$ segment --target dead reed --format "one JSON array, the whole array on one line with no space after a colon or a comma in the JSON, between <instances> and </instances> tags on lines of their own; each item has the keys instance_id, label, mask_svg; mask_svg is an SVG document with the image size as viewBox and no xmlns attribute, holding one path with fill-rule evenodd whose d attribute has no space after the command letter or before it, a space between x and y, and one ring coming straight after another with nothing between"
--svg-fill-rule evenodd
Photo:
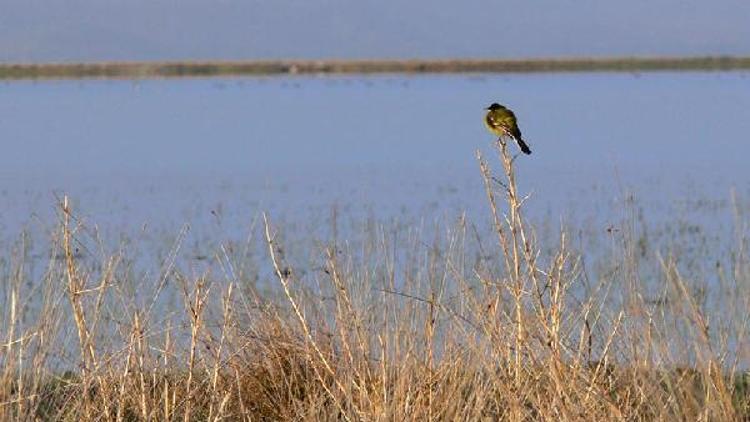
<instances>
[{"instance_id":1,"label":"dead reed","mask_svg":"<svg viewBox=\"0 0 750 422\"><path fill-rule=\"evenodd\" d=\"M501 139L496 147L502 171L496 175L485 158L478 154L494 230L492 245L463 218L429 246L414 238L391 239L386 230L376 229L356 254L337 238L322 247L315 271L301 271L287 256L282 231L264 214L262 236L268 255L267 270L254 278L245 275L245 259L222 246L212 260L221 271L190 275L178 265L179 239L151 284L133 275L123 254L84 252L99 259L82 259L76 249L88 246L87 224L77 219L66 197L60 206L61 228L53 237L50 258L42 274L32 278L23 236L3 268L0 340L0 420L389 420L745 420L750 417L748 342L749 264L744 237L739 236L730 268L717 268L721 286L710 308L693 276L684 274L676 257L661 255L658 280L642 280L636 242L628 228L615 235L609 270L590 274L563 227L553 244L541 245L534 227L524 218L528 198L518 191L513 158ZM180 299L168 307L164 297L169 289ZM482 252L474 257L465 245L474 241ZM265 274L274 288L251 281ZM655 285L660 301L650 299Z\"/></svg>"}]
</instances>

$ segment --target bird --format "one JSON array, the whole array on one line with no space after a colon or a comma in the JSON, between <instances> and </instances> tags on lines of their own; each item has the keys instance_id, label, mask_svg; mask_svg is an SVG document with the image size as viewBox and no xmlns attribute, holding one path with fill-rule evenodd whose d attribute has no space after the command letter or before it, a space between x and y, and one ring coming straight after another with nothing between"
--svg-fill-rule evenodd
<instances>
[{"instance_id":1,"label":"bird","mask_svg":"<svg viewBox=\"0 0 750 422\"><path fill-rule=\"evenodd\" d=\"M527 155L531 154L531 150L522 138L522 134L517 124L517 120L513 111L497 103L493 103L485 109L488 110L484 122L490 132L499 137L508 136L515 140L522 152Z\"/></svg>"}]
</instances>

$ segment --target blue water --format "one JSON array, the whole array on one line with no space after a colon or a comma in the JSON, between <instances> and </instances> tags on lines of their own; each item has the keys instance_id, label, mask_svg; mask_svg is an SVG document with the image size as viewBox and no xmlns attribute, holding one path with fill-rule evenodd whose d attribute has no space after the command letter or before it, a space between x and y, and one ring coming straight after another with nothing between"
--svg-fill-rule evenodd
<instances>
[{"instance_id":1,"label":"blue water","mask_svg":"<svg viewBox=\"0 0 750 422\"><path fill-rule=\"evenodd\" d=\"M398 289L413 271L419 272L434 238L445 239L463 214L474 224L467 232L467 259L457 259L468 278L499 261L489 221L489 211L475 155L478 149L497 167L490 136L482 125L483 108L495 100L513 108L534 154L515 159L521 191L532 194L524 206L542 250L539 261L544 269L556 247L561 224L570 232L569 246L583 255L578 267L583 273L571 294L577 295L603 281L615 286L642 280L645 300L658 300L665 292L658 256L675 256L689 284L717 286L707 297L712 322L733 319L733 301L722 295L716 263L730 270L738 260L732 249L750 234L750 170L750 73L656 73L652 74L570 74L483 76L418 76L258 78L200 80L7 82L0 84L0 273L16 273L20 233L28 232L22 302L32 324L43 302L40 288L50 256L60 255L47 241L60 233L56 202L68 194L77 218L74 247L81 253L78 262L92 289L109 254L120 257L112 301L113 322L138 310L154 309L153 320L180 323L182 293L173 276L164 291L158 290L172 248L179 244L175 269L188 277L209 273L210 280L240 280L239 286L261 286L275 279L261 231L260 214L266 211L282 235L279 242L298 280L315 286L321 271L322 248L337 229L338 247L365 273L391 259ZM628 236L639 266L632 272L620 265ZM624 300L613 292L606 303L616 309ZM362 246L370 236L387 251ZM8 293L0 294L0 309L8 308ZM77 363L60 358L61 369ZM360 267L355 262L366 255L371 258ZM68 343L75 357L76 343Z\"/></svg>"},{"instance_id":2,"label":"blue water","mask_svg":"<svg viewBox=\"0 0 750 422\"><path fill-rule=\"evenodd\" d=\"M72 81L6 82L0 85L0 240L14 239L23 228L51 230L57 222L54 205L60 196L70 194L77 213L112 239L123 233L176 233L188 223L197 241L223 235L239 236L263 210L298 231L315 236L334 210L355 220L367 217L383 221L429 222L454 219L463 212L475 220L487 219L487 206L475 156L476 149L493 159L492 138L482 125L483 108L494 100L513 108L534 154L516 159L522 190L533 194L526 206L533 219L604 227L619 221L626 198L634 194L650 219L670 221L677 215L699 214L697 220L731 224L730 189L734 189L742 199L750 190L750 73L722 73L581 74L334 77L294 77L128 81Z\"/></svg>"}]
</instances>

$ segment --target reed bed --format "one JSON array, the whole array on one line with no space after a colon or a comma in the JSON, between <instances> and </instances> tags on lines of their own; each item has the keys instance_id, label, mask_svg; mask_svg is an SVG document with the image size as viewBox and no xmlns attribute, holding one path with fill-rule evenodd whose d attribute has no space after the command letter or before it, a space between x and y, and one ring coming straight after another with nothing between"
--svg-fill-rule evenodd
<instances>
[{"instance_id":1,"label":"reed bed","mask_svg":"<svg viewBox=\"0 0 750 422\"><path fill-rule=\"evenodd\" d=\"M705 56L701 57L618 57L596 58L549 58L516 60L506 59L444 59L430 60L408 59L338 60L262 60L240 61L115 62L83 63L0 63L0 80L31 79L88 79L93 78L112 79L250 76L313 74L391 74L395 73L412 74L437 73L532 73L565 72L643 72L666 71L720 71L743 70L750 68L750 57L736 56Z\"/></svg>"},{"instance_id":2,"label":"reed bed","mask_svg":"<svg viewBox=\"0 0 750 422\"><path fill-rule=\"evenodd\" d=\"M703 277L685 273L678 257L667 252L657 256L658 272L646 272L635 230L627 225L609 233L611 244L607 265L591 271L563 226L555 239L542 241L523 213L529 199L517 190L514 160L502 139L497 143L498 171L478 153L479 166L485 184L493 233L479 233L463 218L429 243L414 237L392 238L385 229L373 228L368 241L356 246L334 236L321 244L311 269L303 270L285 248L290 241L266 214L258 222L267 259L257 262L223 244L212 258L213 271L193 271L179 263L180 236L160 267L144 275L134 271L127 251L96 248L86 223L78 219L67 198L60 204L60 226L54 235L44 271L31 271L23 236L3 264L0 339L0 420L240 420L435 421L534 420L747 420L750 416L748 325L750 267L741 216L737 215L738 236L726 263L717 263L709 289Z\"/></svg>"}]
</instances>

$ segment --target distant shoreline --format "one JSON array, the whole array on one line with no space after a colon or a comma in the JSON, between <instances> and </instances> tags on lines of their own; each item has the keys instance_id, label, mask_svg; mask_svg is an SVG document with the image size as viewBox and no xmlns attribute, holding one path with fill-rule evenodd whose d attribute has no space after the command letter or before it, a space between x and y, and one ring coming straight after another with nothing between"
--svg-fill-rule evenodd
<instances>
[{"instance_id":1,"label":"distant shoreline","mask_svg":"<svg viewBox=\"0 0 750 422\"><path fill-rule=\"evenodd\" d=\"M700 57L657 57L579 58L507 60L501 59L377 60L263 60L229 61L117 62L85 63L33 63L24 64L0 63L0 80L77 79L141 79L197 77L293 75L304 74L384 74L478 73L607 72L701 71L750 70L750 57L720 56Z\"/></svg>"}]
</instances>

